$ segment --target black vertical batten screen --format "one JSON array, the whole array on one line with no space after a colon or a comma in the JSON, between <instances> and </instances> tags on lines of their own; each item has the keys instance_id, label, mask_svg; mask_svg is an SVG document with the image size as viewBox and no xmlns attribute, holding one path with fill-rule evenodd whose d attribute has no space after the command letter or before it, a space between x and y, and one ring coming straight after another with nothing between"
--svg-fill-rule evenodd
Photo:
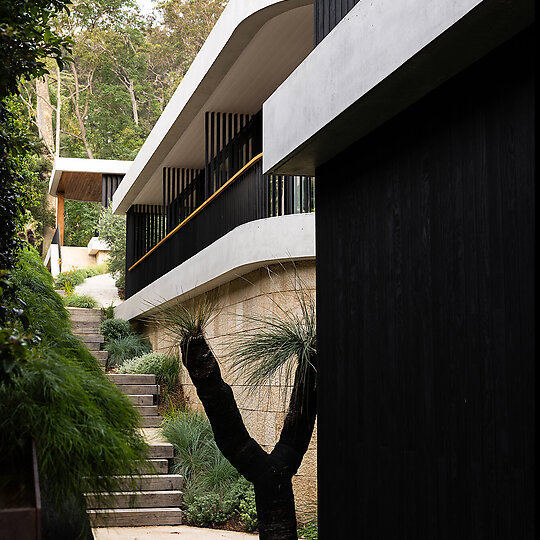
<instances>
[{"instance_id":1,"label":"black vertical batten screen","mask_svg":"<svg viewBox=\"0 0 540 540\"><path fill-rule=\"evenodd\" d=\"M262 111L254 115L250 115L214 112L206 112L205 119L205 150L206 162L205 173L206 177L205 190L205 198L209 197L216 191L241 168L262 151Z\"/></svg>"},{"instance_id":2,"label":"black vertical batten screen","mask_svg":"<svg viewBox=\"0 0 540 540\"><path fill-rule=\"evenodd\" d=\"M120 183L124 176L125 175L103 174L102 177L102 207L108 207L111 200Z\"/></svg>"},{"instance_id":3,"label":"black vertical batten screen","mask_svg":"<svg viewBox=\"0 0 540 540\"><path fill-rule=\"evenodd\" d=\"M489 540L532 539L534 535L534 192L534 38L526 32L498 49L317 170L318 207L316 212L318 389L318 456L319 538L388 538L406 540Z\"/></svg>"},{"instance_id":4,"label":"black vertical batten screen","mask_svg":"<svg viewBox=\"0 0 540 540\"><path fill-rule=\"evenodd\" d=\"M314 0L314 32L315 46L317 46L328 34L347 14L360 0Z\"/></svg>"},{"instance_id":5,"label":"black vertical batten screen","mask_svg":"<svg viewBox=\"0 0 540 540\"><path fill-rule=\"evenodd\" d=\"M162 223L164 232L163 236L170 232L199 206L204 202L203 195L205 187L204 176L204 170L195 169L163 168L163 195L162 212L165 217Z\"/></svg>"}]
</instances>

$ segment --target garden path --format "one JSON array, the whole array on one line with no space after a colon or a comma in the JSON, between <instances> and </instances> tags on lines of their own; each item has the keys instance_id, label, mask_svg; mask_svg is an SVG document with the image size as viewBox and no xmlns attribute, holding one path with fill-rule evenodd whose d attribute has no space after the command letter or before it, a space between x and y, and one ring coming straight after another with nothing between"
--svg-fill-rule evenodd
<instances>
[{"instance_id":1,"label":"garden path","mask_svg":"<svg viewBox=\"0 0 540 540\"><path fill-rule=\"evenodd\" d=\"M174 538L180 538L183 540L253 540L259 537L258 535L246 533L186 526L170 526L138 527L132 528L122 527L110 528L106 529L102 528L94 530L95 540L171 540Z\"/></svg>"},{"instance_id":2,"label":"garden path","mask_svg":"<svg viewBox=\"0 0 540 540\"><path fill-rule=\"evenodd\" d=\"M114 306L119 305L122 301L118 295L118 291L115 285L115 280L110 273L106 273L88 278L80 285L75 287L75 293L81 295L88 295L94 298L100 306L107 307L113 303Z\"/></svg>"}]
</instances>

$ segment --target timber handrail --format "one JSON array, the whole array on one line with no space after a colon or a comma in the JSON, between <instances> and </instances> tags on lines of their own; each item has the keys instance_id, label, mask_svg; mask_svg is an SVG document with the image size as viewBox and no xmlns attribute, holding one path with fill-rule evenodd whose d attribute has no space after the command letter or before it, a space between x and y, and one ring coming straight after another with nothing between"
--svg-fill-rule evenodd
<instances>
[{"instance_id":1,"label":"timber handrail","mask_svg":"<svg viewBox=\"0 0 540 540\"><path fill-rule=\"evenodd\" d=\"M260 153L249 161L249 162L238 171L215 192L198 207L178 225L131 266L127 271L131 271L153 252L162 244L164 243L184 226L194 217L199 213L227 188L245 172L262 159L263 154Z\"/></svg>"}]
</instances>

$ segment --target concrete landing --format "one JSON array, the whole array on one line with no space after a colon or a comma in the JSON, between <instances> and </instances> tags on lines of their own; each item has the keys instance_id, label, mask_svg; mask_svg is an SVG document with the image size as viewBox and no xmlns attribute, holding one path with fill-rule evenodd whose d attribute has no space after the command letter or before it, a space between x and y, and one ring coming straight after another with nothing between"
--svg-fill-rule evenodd
<instances>
[{"instance_id":1,"label":"concrete landing","mask_svg":"<svg viewBox=\"0 0 540 540\"><path fill-rule=\"evenodd\" d=\"M89 295L95 299L100 306L107 307L112 304L115 306L119 305L122 301L118 296L118 291L115 285L115 279L108 273L91 277L86 279L82 284L75 287L75 293L82 295Z\"/></svg>"},{"instance_id":2,"label":"concrete landing","mask_svg":"<svg viewBox=\"0 0 540 540\"><path fill-rule=\"evenodd\" d=\"M182 540L255 540L259 535L228 531L187 526L157 526L155 527L128 527L104 528L94 529L95 540L171 540L175 539Z\"/></svg>"}]
</instances>

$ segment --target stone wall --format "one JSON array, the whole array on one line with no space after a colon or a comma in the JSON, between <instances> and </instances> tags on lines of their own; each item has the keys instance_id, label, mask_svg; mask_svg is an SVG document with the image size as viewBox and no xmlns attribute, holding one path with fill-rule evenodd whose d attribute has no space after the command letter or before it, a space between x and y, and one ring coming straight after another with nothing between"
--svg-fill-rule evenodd
<instances>
[{"instance_id":1,"label":"stone wall","mask_svg":"<svg viewBox=\"0 0 540 540\"><path fill-rule=\"evenodd\" d=\"M226 344L232 333L237 332L251 324L245 319L245 315L278 315L283 310L299 310L298 295L301 289L309 290L315 302L315 260L283 265L275 265L257 270L236 279L212 291L218 298L218 311L206 330L206 337L220 363L224 379L232 387L241 413L250 435L268 452L272 450L279 437L291 388L285 385L285 377L278 377L270 384L254 390L246 385L241 376L231 373ZM317 505L316 451L318 438L315 431L298 473L293 479L298 519L301 523L316 519ZM170 345L163 333L156 326L147 326L145 332L149 337L155 351L168 352ZM183 377L185 395L193 408L202 408L186 372Z\"/></svg>"}]
</instances>

